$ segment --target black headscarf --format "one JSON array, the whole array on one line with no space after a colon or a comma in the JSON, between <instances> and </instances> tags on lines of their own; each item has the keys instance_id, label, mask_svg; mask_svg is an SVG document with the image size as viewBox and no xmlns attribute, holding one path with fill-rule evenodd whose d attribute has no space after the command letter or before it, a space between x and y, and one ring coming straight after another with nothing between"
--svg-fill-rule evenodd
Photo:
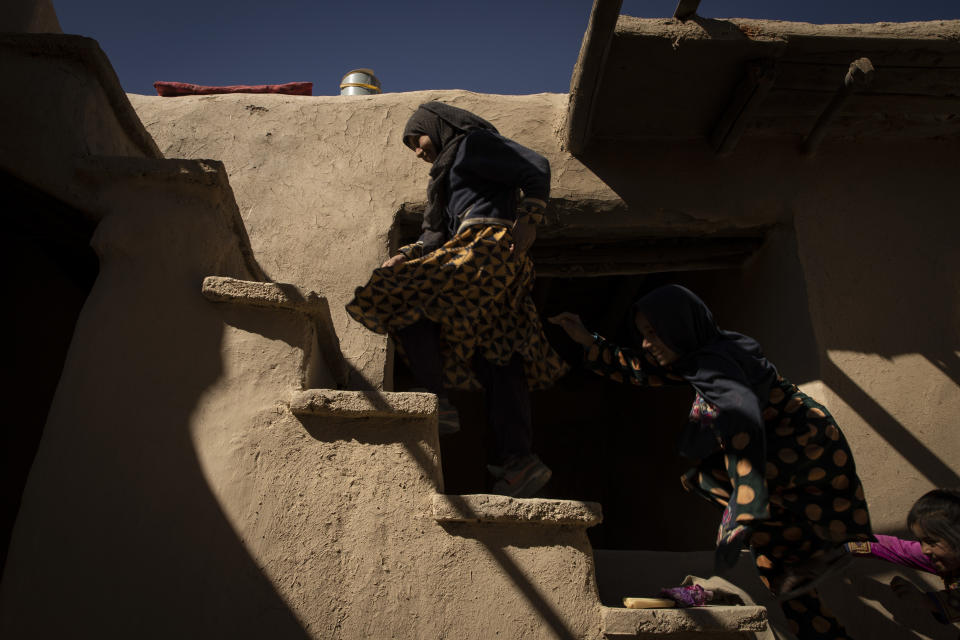
<instances>
[{"instance_id":1,"label":"black headscarf","mask_svg":"<svg viewBox=\"0 0 960 640\"><path fill-rule=\"evenodd\" d=\"M777 376L776 368L765 358L758 342L751 337L719 328L708 307L693 293L680 285L668 285L656 289L636 302L632 311L642 313L664 343L681 357L671 365L671 371L687 380L700 394L718 410L717 428L726 443L739 433L748 432L752 441L759 444L765 441L762 411ZM681 453L694 458L706 458L716 447L715 437L710 434L687 430L681 438ZM765 445L750 449L764 455ZM761 469L763 460L754 460Z\"/></svg>"},{"instance_id":2,"label":"black headscarf","mask_svg":"<svg viewBox=\"0 0 960 640\"><path fill-rule=\"evenodd\" d=\"M421 105L408 121L403 131L403 143L412 149L411 137L429 136L437 152L437 156L431 167L427 193L428 202L424 217L423 230L443 234L446 227L444 212L448 200L447 185L447 177L460 144L467 133L479 129L498 133L496 128L489 122L468 111L439 102L433 101Z\"/></svg>"}]
</instances>

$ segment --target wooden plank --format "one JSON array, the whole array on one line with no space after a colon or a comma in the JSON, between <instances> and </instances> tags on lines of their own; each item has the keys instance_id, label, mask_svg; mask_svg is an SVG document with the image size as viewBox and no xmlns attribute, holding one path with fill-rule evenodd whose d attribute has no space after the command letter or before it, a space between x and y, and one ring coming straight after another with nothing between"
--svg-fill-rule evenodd
<instances>
[{"instance_id":1,"label":"wooden plank","mask_svg":"<svg viewBox=\"0 0 960 640\"><path fill-rule=\"evenodd\" d=\"M891 140L896 139L937 139L954 140L960 137L960 118L948 115L912 114L853 114L843 113L838 116L831 125L831 138L848 140L861 139ZM801 138L809 129L813 116L772 116L764 118L757 118L751 122L744 137L770 140L787 137Z\"/></svg>"},{"instance_id":2,"label":"wooden plank","mask_svg":"<svg viewBox=\"0 0 960 640\"><path fill-rule=\"evenodd\" d=\"M898 114L960 115L960 97L950 97L898 95L878 95L867 92L851 96L845 108L845 114L867 115L880 114ZM832 93L774 88L769 93L757 117L817 116L830 101Z\"/></svg>"},{"instance_id":3,"label":"wooden plank","mask_svg":"<svg viewBox=\"0 0 960 640\"><path fill-rule=\"evenodd\" d=\"M674 13L673 17L678 20L685 21L695 16L697 10L701 0L679 0L678 4Z\"/></svg>"},{"instance_id":4,"label":"wooden plank","mask_svg":"<svg viewBox=\"0 0 960 640\"><path fill-rule=\"evenodd\" d=\"M599 263L641 264L650 262L659 263L674 261L700 260L706 258L723 258L748 254L757 249L762 243L762 239L744 241L728 242L714 244L672 247L668 246L633 247L628 246L600 247L585 249L583 245L534 249L532 256L538 269L543 265L553 265Z\"/></svg>"},{"instance_id":5,"label":"wooden plank","mask_svg":"<svg viewBox=\"0 0 960 640\"><path fill-rule=\"evenodd\" d=\"M775 59L762 59L748 64L746 73L738 85L731 100L710 137L711 144L717 153L724 154L732 152L747 125L774 84L777 74Z\"/></svg>"},{"instance_id":6,"label":"wooden plank","mask_svg":"<svg viewBox=\"0 0 960 640\"><path fill-rule=\"evenodd\" d=\"M887 94L944 97L960 97L960 68L882 67L869 88L861 93L870 95ZM775 86L776 90L823 91L832 93L847 71L848 64L802 63L781 61L778 65L778 74Z\"/></svg>"},{"instance_id":7,"label":"wooden plank","mask_svg":"<svg viewBox=\"0 0 960 640\"><path fill-rule=\"evenodd\" d=\"M700 260L665 262L660 263L654 262L637 264L605 263L574 265L537 265L536 269L538 277L592 277L634 275L687 271L693 271L740 268L749 256L745 255L727 258L708 260Z\"/></svg>"},{"instance_id":8,"label":"wooden plank","mask_svg":"<svg viewBox=\"0 0 960 640\"><path fill-rule=\"evenodd\" d=\"M588 25L571 81L564 141L566 150L573 155L581 153L585 148L589 138L595 98L598 92L611 42L623 0L595 0Z\"/></svg>"},{"instance_id":9,"label":"wooden plank","mask_svg":"<svg viewBox=\"0 0 960 640\"><path fill-rule=\"evenodd\" d=\"M960 117L948 113L930 114L897 112L841 113L832 125L847 138L908 139L955 138L960 130ZM759 138L770 139L788 137L802 137L809 129L818 112L814 110L805 115L787 114L769 114L755 117L748 125L742 138ZM620 134L606 137L595 136L594 141L599 144L617 143L634 145L652 141L668 141L676 143L696 142L702 140L702 135L685 132L672 135L663 132L655 133L641 132Z\"/></svg>"},{"instance_id":10,"label":"wooden plank","mask_svg":"<svg viewBox=\"0 0 960 640\"><path fill-rule=\"evenodd\" d=\"M630 275L676 271L734 268L738 267L763 245L763 235L746 237L640 238L627 242L613 242L590 244L552 243L546 246L535 245L532 254L538 275L565 277L587 277L617 275Z\"/></svg>"},{"instance_id":11,"label":"wooden plank","mask_svg":"<svg viewBox=\"0 0 960 640\"><path fill-rule=\"evenodd\" d=\"M938 67L953 68L960 67L960 44L946 40L909 41L880 38L871 38L791 37L787 51L783 58L784 62L838 64L848 64L850 60L864 56L869 57L876 67Z\"/></svg>"},{"instance_id":12,"label":"wooden plank","mask_svg":"<svg viewBox=\"0 0 960 640\"><path fill-rule=\"evenodd\" d=\"M853 92L866 87L872 82L875 72L872 62L866 57L853 60L842 83L827 105L818 117L816 122L801 144L801 152L805 155L812 155L826 134L829 125L841 111Z\"/></svg>"}]
</instances>

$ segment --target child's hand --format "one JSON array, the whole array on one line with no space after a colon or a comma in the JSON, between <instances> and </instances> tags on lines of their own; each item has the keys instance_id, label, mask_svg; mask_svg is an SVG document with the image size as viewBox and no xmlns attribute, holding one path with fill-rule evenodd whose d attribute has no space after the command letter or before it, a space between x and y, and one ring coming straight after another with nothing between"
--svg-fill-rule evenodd
<instances>
[{"instance_id":1,"label":"child's hand","mask_svg":"<svg viewBox=\"0 0 960 640\"><path fill-rule=\"evenodd\" d=\"M528 218L521 218L514 223L512 231L514 242L511 246L511 250L520 254L525 254L532 245L536 238L536 225L530 222Z\"/></svg>"},{"instance_id":2,"label":"child's hand","mask_svg":"<svg viewBox=\"0 0 960 640\"><path fill-rule=\"evenodd\" d=\"M406 261L406 257L402 254L398 254L393 256L384 262L381 266L381 268L388 268L393 267Z\"/></svg>"},{"instance_id":3,"label":"child's hand","mask_svg":"<svg viewBox=\"0 0 960 640\"><path fill-rule=\"evenodd\" d=\"M935 604L928 595L916 587L910 582L900 576L895 576L891 581L890 586L895 595L903 601L913 606L932 611L936 610Z\"/></svg>"},{"instance_id":4,"label":"child's hand","mask_svg":"<svg viewBox=\"0 0 960 640\"><path fill-rule=\"evenodd\" d=\"M563 312L547 319L552 323L561 326L571 339L584 346L589 346L594 343L594 339L591 333L586 328L578 315L570 312Z\"/></svg>"}]
</instances>

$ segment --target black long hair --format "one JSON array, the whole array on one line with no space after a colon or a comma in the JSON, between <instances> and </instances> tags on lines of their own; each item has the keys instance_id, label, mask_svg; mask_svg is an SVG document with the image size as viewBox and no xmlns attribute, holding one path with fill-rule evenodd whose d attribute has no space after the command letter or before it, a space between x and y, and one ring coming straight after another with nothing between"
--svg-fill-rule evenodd
<instances>
[{"instance_id":1,"label":"black long hair","mask_svg":"<svg viewBox=\"0 0 960 640\"><path fill-rule=\"evenodd\" d=\"M949 544L955 552L960 553L960 489L935 489L925 494L915 502L907 517L907 524L910 529L917 523L929 535L943 540Z\"/></svg>"}]
</instances>

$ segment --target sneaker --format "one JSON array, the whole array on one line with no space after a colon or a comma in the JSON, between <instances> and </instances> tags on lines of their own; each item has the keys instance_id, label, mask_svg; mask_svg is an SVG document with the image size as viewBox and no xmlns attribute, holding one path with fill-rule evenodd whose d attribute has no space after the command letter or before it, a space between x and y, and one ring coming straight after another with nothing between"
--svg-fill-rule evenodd
<instances>
[{"instance_id":1,"label":"sneaker","mask_svg":"<svg viewBox=\"0 0 960 640\"><path fill-rule=\"evenodd\" d=\"M460 431L460 424L458 411L449 400L447 397L438 395L438 430L440 435L447 435L454 434ZM410 388L409 392L427 393L431 393L428 389L421 387Z\"/></svg>"},{"instance_id":2,"label":"sneaker","mask_svg":"<svg viewBox=\"0 0 960 640\"><path fill-rule=\"evenodd\" d=\"M438 427L440 435L449 435L454 434L460 431L460 426L459 415L457 410L447 397L438 397Z\"/></svg>"},{"instance_id":3,"label":"sneaker","mask_svg":"<svg viewBox=\"0 0 960 640\"><path fill-rule=\"evenodd\" d=\"M488 465L488 469L497 480L492 489L492 493L518 498L529 498L534 496L546 485L552 474L551 470L543 463L536 454L531 454L525 457L509 459L502 467L492 465Z\"/></svg>"}]
</instances>

